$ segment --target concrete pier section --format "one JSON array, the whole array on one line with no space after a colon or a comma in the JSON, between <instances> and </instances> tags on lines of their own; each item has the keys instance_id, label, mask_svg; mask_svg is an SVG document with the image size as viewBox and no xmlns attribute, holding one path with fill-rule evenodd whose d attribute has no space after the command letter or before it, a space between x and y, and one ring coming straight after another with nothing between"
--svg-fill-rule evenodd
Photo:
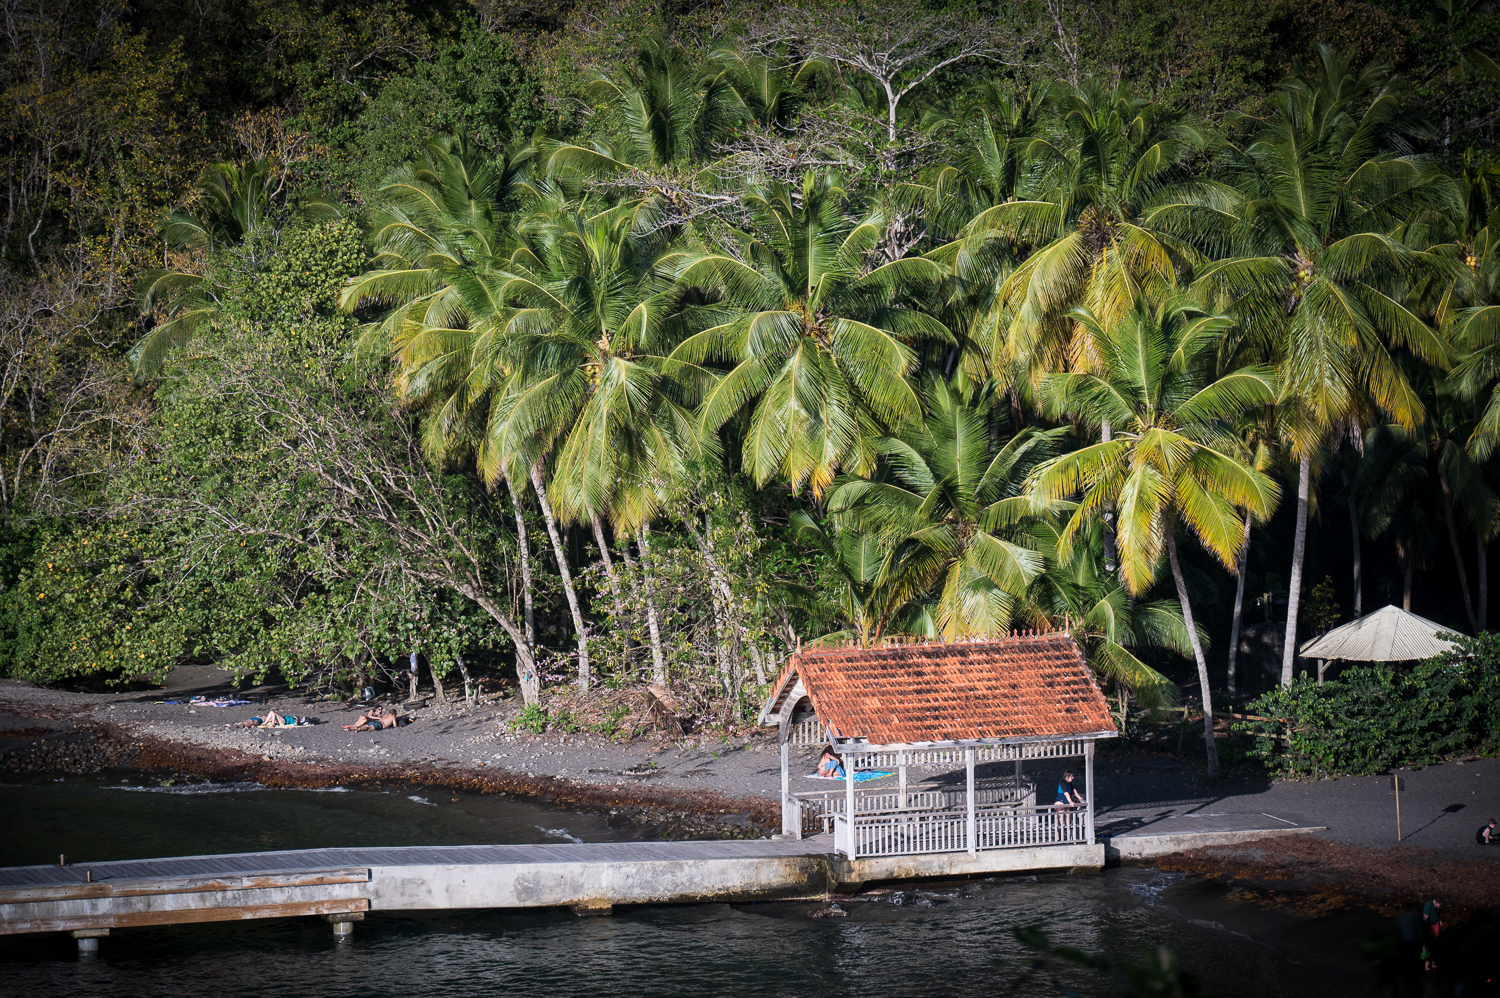
<instances>
[{"instance_id":1,"label":"concrete pier section","mask_svg":"<svg viewBox=\"0 0 1500 998\"><path fill-rule=\"evenodd\" d=\"M329 920L337 937L346 938L367 912L569 906L580 912L602 912L622 904L769 899L820 894L878 880L974 876L1029 870L1103 867L1104 846L1072 845L849 860L835 853L829 835L799 840L766 840L322 849L0 869L0 934L68 931L93 940L89 932L146 925L313 915Z\"/></svg>"}]
</instances>

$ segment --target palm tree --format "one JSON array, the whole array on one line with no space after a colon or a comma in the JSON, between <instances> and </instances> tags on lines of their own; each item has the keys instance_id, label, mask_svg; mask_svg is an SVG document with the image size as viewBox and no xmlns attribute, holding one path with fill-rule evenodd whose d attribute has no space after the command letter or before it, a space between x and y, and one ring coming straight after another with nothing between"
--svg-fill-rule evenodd
<instances>
[{"instance_id":1,"label":"palm tree","mask_svg":"<svg viewBox=\"0 0 1500 998\"><path fill-rule=\"evenodd\" d=\"M1177 531L1183 525L1223 564L1232 567L1241 545L1240 509L1264 518L1279 496L1274 481L1233 453L1233 423L1253 406L1268 404L1276 397L1277 381L1269 368L1248 366L1215 378L1213 363L1229 318L1202 312L1176 296L1154 307L1141 295L1125 318L1106 328L1091 311L1078 307L1070 315L1082 326L1098 359L1097 371L1050 375L1043 383L1043 398L1049 409L1095 427L1108 420L1115 429L1114 437L1051 460L1033 473L1029 491L1037 502L1052 503L1083 493L1058 542L1063 561L1080 534L1108 506L1118 511L1117 537L1123 581L1133 595L1143 595L1153 586L1163 549L1167 554L1200 680L1209 773L1218 774L1209 676L1178 554Z\"/></svg>"},{"instance_id":2,"label":"palm tree","mask_svg":"<svg viewBox=\"0 0 1500 998\"><path fill-rule=\"evenodd\" d=\"M865 260L880 236L880 218L849 219L849 195L835 176L808 174L796 190L777 183L744 197L754 219L753 231L742 236L736 254L682 254L675 263L678 284L718 296L722 303L704 312L722 320L684 340L670 356L674 364L697 366L725 361L734 366L706 390L701 412L704 431L714 433L749 406L743 449L744 468L760 486L780 473L796 490L807 484L821 496L841 468L857 473L870 467L874 455L867 443L883 431L918 419L921 403L905 376L917 366L913 341L950 338L945 326L919 310L897 303L901 290L940 281L942 274L936 263L918 258L899 259L869 271Z\"/></svg>"},{"instance_id":3,"label":"palm tree","mask_svg":"<svg viewBox=\"0 0 1500 998\"><path fill-rule=\"evenodd\" d=\"M1040 618L1036 623L1047 628L1068 628L1085 652L1092 669L1125 690L1150 711L1175 705L1180 693L1173 682L1137 657L1135 649L1143 647L1167 648L1187 656L1193 654L1180 607L1168 600L1140 600L1133 598L1108 567L1105 552L1103 523L1097 522L1086 528L1087 535L1071 544L1072 555L1066 562L1057 562L1055 533L1044 547L1053 550L1052 565L1036 579L1028 599L1030 613Z\"/></svg>"},{"instance_id":4,"label":"palm tree","mask_svg":"<svg viewBox=\"0 0 1500 998\"><path fill-rule=\"evenodd\" d=\"M548 158L548 172L606 173L631 168L651 170L691 166L708 159L730 128L744 117L745 108L731 83L736 80L747 86L748 78L711 63L703 64L679 44L650 38L639 45L626 79L599 76L592 87L612 114L618 141L586 146L565 143L556 147Z\"/></svg>"},{"instance_id":5,"label":"palm tree","mask_svg":"<svg viewBox=\"0 0 1500 998\"><path fill-rule=\"evenodd\" d=\"M816 550L820 556L820 567L827 578L825 586L818 589L792 588L785 594L788 603L802 609L816 619L832 619L843 626L820 636L819 641L839 641L853 639L866 646L876 640L892 620L900 620L911 604L901 599L892 586L880 584L881 571L888 552L873 534L852 526L821 523L806 511L797 510L790 517L790 533L795 540Z\"/></svg>"},{"instance_id":6,"label":"palm tree","mask_svg":"<svg viewBox=\"0 0 1500 998\"><path fill-rule=\"evenodd\" d=\"M735 95L745 115L754 124L783 131L791 130L805 106L819 77L830 70L827 62L816 57L798 61L788 57L777 58L761 54L748 53L731 47L715 50L710 57L724 72L723 78Z\"/></svg>"},{"instance_id":7,"label":"palm tree","mask_svg":"<svg viewBox=\"0 0 1500 998\"><path fill-rule=\"evenodd\" d=\"M169 350L186 344L217 314L224 287L211 275L209 258L217 252L234 247L267 223L271 209L272 187L277 178L277 165L265 158L241 164L221 163L208 167L199 179L197 211L172 210L159 231L168 249L193 254L199 265L192 270L164 268L145 272L138 283L137 294L142 314L156 320L149 331L134 344L127 359L135 377L141 381L158 373Z\"/></svg>"},{"instance_id":8,"label":"palm tree","mask_svg":"<svg viewBox=\"0 0 1500 998\"><path fill-rule=\"evenodd\" d=\"M1289 452L1299 461L1296 523L1281 682L1289 685L1297 646L1296 633L1313 455L1335 431L1370 424L1375 408L1413 429L1422 420L1423 404L1390 350L1404 346L1426 363L1448 366L1447 344L1405 303L1400 292L1413 272L1434 262L1386 234L1401 220L1445 204L1449 192L1425 158L1397 153L1406 123L1385 67L1374 63L1356 71L1351 58L1321 45L1315 65L1283 83L1273 101L1274 117L1244 147L1226 146L1234 172L1233 185L1202 184L1188 197L1159 211L1156 223L1193 241L1222 259L1199 270L1197 285L1242 321L1233 349L1278 365L1282 375L1280 411Z\"/></svg>"},{"instance_id":9,"label":"palm tree","mask_svg":"<svg viewBox=\"0 0 1500 998\"><path fill-rule=\"evenodd\" d=\"M1402 607L1408 611L1412 610L1413 572L1427 568L1428 553L1437 548L1441 518L1431 512L1441 503L1432 484L1430 454L1426 437L1400 426L1388 424L1371 428L1363 436L1363 455L1351 486L1352 493L1358 496L1362 526L1372 538L1391 537L1403 577Z\"/></svg>"},{"instance_id":10,"label":"palm tree","mask_svg":"<svg viewBox=\"0 0 1500 998\"><path fill-rule=\"evenodd\" d=\"M1022 390L1041 376L1089 361L1075 338L1076 327L1068 312L1081 305L1109 324L1130 310L1138 292L1163 293L1198 256L1151 222L1151 212L1166 179L1185 156L1206 144L1202 134L1120 87L1108 91L1094 80L1078 86L1059 84L1048 100L1063 140L1037 136L1026 146L1024 160L1038 174L1027 181L1028 197L1006 200L977 214L966 228L964 239L1000 245L1023 260L999 282L988 323L989 341L985 346L993 377L1021 385Z\"/></svg>"},{"instance_id":11,"label":"palm tree","mask_svg":"<svg viewBox=\"0 0 1500 998\"><path fill-rule=\"evenodd\" d=\"M1027 473L1053 453L1062 431L1022 430L995 453L989 445L988 404L976 391L961 392L935 376L926 385L927 416L922 425L873 442L883 474L841 482L828 497L829 513L878 538L887 552L875 584L893 589L904 603L936 588L935 615L937 627L945 637L991 636L1009 631L1017 608L1043 566L1043 558L1024 531L1032 517L1030 503L1020 492ZM879 621L877 637L887 622Z\"/></svg>"},{"instance_id":12,"label":"palm tree","mask_svg":"<svg viewBox=\"0 0 1500 998\"><path fill-rule=\"evenodd\" d=\"M448 453L461 448L471 450L486 481L530 477L554 544L579 643L579 683L586 689L590 681L585 624L557 529L559 523L590 522L605 553L601 517L608 517L620 535L639 531L659 509L663 487L677 477L684 458L699 456L691 368L676 366L672 377L663 373L665 353L671 348L671 284L655 275L665 235L640 235L635 204L589 212L585 204L530 222L526 248L492 270L475 268L452 279L453 298L466 318L465 328L416 327L400 346L401 384L408 397L432 406L431 424Z\"/></svg>"}]
</instances>

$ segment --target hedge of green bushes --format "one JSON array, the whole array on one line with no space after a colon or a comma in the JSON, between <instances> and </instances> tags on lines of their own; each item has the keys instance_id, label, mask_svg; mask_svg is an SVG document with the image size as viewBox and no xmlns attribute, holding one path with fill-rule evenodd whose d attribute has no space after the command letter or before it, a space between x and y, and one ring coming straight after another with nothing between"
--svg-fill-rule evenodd
<instances>
[{"instance_id":1,"label":"hedge of green bushes","mask_svg":"<svg viewBox=\"0 0 1500 998\"><path fill-rule=\"evenodd\" d=\"M1263 695L1248 705L1247 713L1265 718L1236 724L1235 731L1252 735L1251 757L1259 759L1274 774L1286 776L1369 775L1400 766L1428 765L1459 754L1492 752L1500 747L1500 634L1485 633L1476 638L1462 638L1455 650L1407 669L1384 665L1352 667L1320 686L1307 677Z\"/></svg>"}]
</instances>

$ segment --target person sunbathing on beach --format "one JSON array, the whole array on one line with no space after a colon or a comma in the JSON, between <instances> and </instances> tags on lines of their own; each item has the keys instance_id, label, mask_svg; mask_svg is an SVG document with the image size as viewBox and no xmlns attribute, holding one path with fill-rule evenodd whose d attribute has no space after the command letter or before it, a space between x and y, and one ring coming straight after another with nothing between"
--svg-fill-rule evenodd
<instances>
[{"instance_id":1,"label":"person sunbathing on beach","mask_svg":"<svg viewBox=\"0 0 1500 998\"><path fill-rule=\"evenodd\" d=\"M355 724L342 726L344 730L355 731L380 730L387 728L393 728L411 723L411 718L400 718L392 711L388 711L383 714L361 715Z\"/></svg>"},{"instance_id":2,"label":"person sunbathing on beach","mask_svg":"<svg viewBox=\"0 0 1500 998\"><path fill-rule=\"evenodd\" d=\"M235 724L234 726L249 727L281 727L306 725L310 723L309 718L290 715L281 715L272 711L263 717L253 717Z\"/></svg>"},{"instance_id":3,"label":"person sunbathing on beach","mask_svg":"<svg viewBox=\"0 0 1500 998\"><path fill-rule=\"evenodd\" d=\"M831 747L825 747L819 761L817 776L843 779L846 775L841 758Z\"/></svg>"}]
</instances>

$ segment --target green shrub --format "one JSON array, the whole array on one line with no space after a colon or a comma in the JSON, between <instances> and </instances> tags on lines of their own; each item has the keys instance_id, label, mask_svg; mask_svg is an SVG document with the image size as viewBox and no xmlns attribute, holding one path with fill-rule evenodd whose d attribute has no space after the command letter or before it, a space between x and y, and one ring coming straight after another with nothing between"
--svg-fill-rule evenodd
<instances>
[{"instance_id":1,"label":"green shrub","mask_svg":"<svg viewBox=\"0 0 1500 998\"><path fill-rule=\"evenodd\" d=\"M1461 638L1455 650L1420 663L1407 673L1388 666L1353 667L1321 686L1307 678L1272 691L1249 703L1248 712L1268 719L1237 724L1235 730L1252 735L1250 755L1264 763L1269 770L1284 775L1369 775L1395 767L1428 765L1459 753L1493 748L1500 743L1500 635L1487 633L1475 638Z\"/></svg>"},{"instance_id":2,"label":"green shrub","mask_svg":"<svg viewBox=\"0 0 1500 998\"><path fill-rule=\"evenodd\" d=\"M514 730L523 730L535 734L539 734L546 730L551 720L546 710L538 704L528 704L523 707L508 724Z\"/></svg>"}]
</instances>

